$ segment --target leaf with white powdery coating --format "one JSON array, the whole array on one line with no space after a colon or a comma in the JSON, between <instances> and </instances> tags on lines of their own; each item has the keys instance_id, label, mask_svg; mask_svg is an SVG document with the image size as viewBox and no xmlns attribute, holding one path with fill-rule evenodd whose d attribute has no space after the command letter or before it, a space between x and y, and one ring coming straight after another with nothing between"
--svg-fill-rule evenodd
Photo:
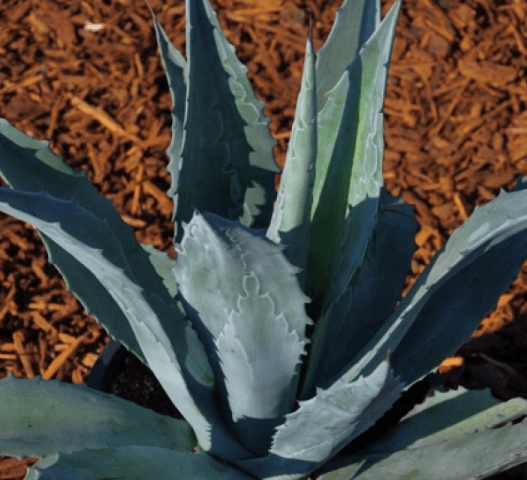
<instances>
[{"instance_id":1,"label":"leaf with white powdery coating","mask_svg":"<svg viewBox=\"0 0 527 480\"><path fill-rule=\"evenodd\" d=\"M347 382L341 378L326 390L318 389L315 397L300 403L300 409L287 415L285 423L278 427L268 456L260 459L243 460L236 463L245 470L257 474L258 478L269 479L274 477L293 480L303 478L334 455L348 443L372 426L393 404L401 394L402 384L394 377L387 357L369 376L360 378L352 382Z\"/></svg>"},{"instance_id":2,"label":"leaf with white powdery coating","mask_svg":"<svg viewBox=\"0 0 527 480\"><path fill-rule=\"evenodd\" d=\"M49 142L32 138L16 129L4 119L0 119L0 174L12 188L32 192L46 192L54 197L66 200L75 198L79 205L105 221L106 225L121 246L123 256L126 260L121 266L129 276L135 276L137 282L145 289L162 296L168 302L170 298L145 253L135 238L131 227L125 223L115 209L111 201L99 194L86 177L85 172L76 171L67 165L64 160L49 149ZM86 267L57 243L43 233L39 232L49 255L50 261L54 264L65 279L68 289L76 295L88 313L92 314L98 322L102 324L111 336L116 338L144 362L146 362L133 332L121 310L107 290ZM164 327L170 337L174 334L173 326L167 323Z\"/></svg>"},{"instance_id":3,"label":"leaf with white powdery coating","mask_svg":"<svg viewBox=\"0 0 527 480\"><path fill-rule=\"evenodd\" d=\"M185 234L178 250L178 260L174 268L174 275L179 285L179 294L207 351L221 392L230 402L223 414L233 419L233 426L241 436L259 438L254 447L258 451L267 444L278 419L292 408L298 380L298 365L306 341L306 325L313 323L305 313L305 303L310 301L300 288L296 275L298 269L290 264L282 253L283 249L263 237L263 231L256 231L243 226L239 222L226 220L213 214L195 212L191 222L185 226ZM249 418L237 423L241 416L262 420L254 429ZM259 339L258 349L254 347L255 338ZM258 357L259 348L267 353Z\"/></svg>"},{"instance_id":4,"label":"leaf with white powdery coating","mask_svg":"<svg viewBox=\"0 0 527 480\"><path fill-rule=\"evenodd\" d=\"M381 21L381 0L345 0L343 4L338 8L332 29L324 45L317 53L316 73L317 91L317 110L322 110L327 100L327 93L333 89L340 79L345 70L351 63L365 43L372 35L378 27Z\"/></svg>"},{"instance_id":5,"label":"leaf with white powdery coating","mask_svg":"<svg viewBox=\"0 0 527 480\"><path fill-rule=\"evenodd\" d=\"M383 326L357 356L354 360L356 364L352 370L350 379L372 369L389 349L391 353L394 370L405 384L411 384L432 369L466 340L480 321L494 308L500 295L514 279L525 260L527 248L527 213L524 208L527 203L527 190L508 192L501 191L497 198L476 209L468 220L451 235L446 244L436 255Z\"/></svg>"},{"instance_id":6,"label":"leaf with white powdery coating","mask_svg":"<svg viewBox=\"0 0 527 480\"><path fill-rule=\"evenodd\" d=\"M527 453L525 449L525 436L527 432L527 422L523 419L527 414L525 400L517 398L506 402L500 402L492 398L488 391L476 390L460 390L436 394L414 410L388 432L387 436L369 445L358 454L336 457L320 469L320 480L377 480L386 476L387 471L396 479L408 478L419 480L455 480L475 478L483 478L508 469L525 461Z\"/></svg>"}]
</instances>

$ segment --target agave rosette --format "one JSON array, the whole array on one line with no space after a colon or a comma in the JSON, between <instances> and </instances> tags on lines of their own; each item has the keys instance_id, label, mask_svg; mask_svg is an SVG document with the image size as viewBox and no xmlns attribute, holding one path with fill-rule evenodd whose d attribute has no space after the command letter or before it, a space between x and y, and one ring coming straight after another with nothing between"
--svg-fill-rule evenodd
<instances>
[{"instance_id":1,"label":"agave rosette","mask_svg":"<svg viewBox=\"0 0 527 480\"><path fill-rule=\"evenodd\" d=\"M0 119L0 172L10 186L0 188L0 209L36 227L51 259L88 312L153 371L185 421L165 417L108 394L54 380L6 378L0 382L0 455L42 457L28 472L26 479L174 478L303 479L318 469L326 480L396 478L457 479L489 474L523 461L527 425L511 421L526 413L523 399L500 403L485 391L440 392L410 413L385 437L348 456L337 455L344 446L374 425L400 396L403 390L431 372L468 337L517 274L527 255L527 193L524 181L477 210L449 239L402 301L401 292L415 248L416 225L412 208L384 191L382 175L384 91L400 0L381 22L380 1L345 0L325 46L315 55L311 38L307 40L304 72L292 134L277 196L273 178L278 172L267 120L231 45L226 40L208 0L187 0L187 59L173 46L154 16L157 39L172 96L172 141L167 151L172 182L168 195L174 200L176 262L151 246L141 246L108 200L99 195L83 174L70 168L41 141L30 138ZM309 339L306 326L315 325Z\"/></svg>"}]
</instances>

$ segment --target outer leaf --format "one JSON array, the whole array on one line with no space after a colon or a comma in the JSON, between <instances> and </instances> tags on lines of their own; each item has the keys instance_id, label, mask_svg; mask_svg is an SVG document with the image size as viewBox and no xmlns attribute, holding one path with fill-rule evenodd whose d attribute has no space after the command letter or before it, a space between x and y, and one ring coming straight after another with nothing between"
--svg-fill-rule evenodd
<instances>
[{"instance_id":1,"label":"outer leaf","mask_svg":"<svg viewBox=\"0 0 527 480\"><path fill-rule=\"evenodd\" d=\"M377 223L362 266L355 278L348 287L345 294L329 308L324 318L318 320L314 332L308 370L302 392L301 398L309 398L314 390L314 385L325 387L331 384L350 363L355 356L383 325L392 312L396 301L400 299L405 279L410 270L410 263L416 247L414 239L418 226L414 216L414 209L400 198L395 199L383 189L381 193L381 204Z\"/></svg>"},{"instance_id":2,"label":"outer leaf","mask_svg":"<svg viewBox=\"0 0 527 480\"><path fill-rule=\"evenodd\" d=\"M21 457L32 455L40 457L55 453L69 453L89 448L99 448L138 445L164 447L177 450L190 451L195 444L196 439L190 426L187 422L159 414L113 395L102 393L83 386L72 385L58 380L43 381L39 376L30 380L16 378L10 373L7 378L0 381L0 417L2 421L0 432L0 454Z\"/></svg>"},{"instance_id":3,"label":"outer leaf","mask_svg":"<svg viewBox=\"0 0 527 480\"><path fill-rule=\"evenodd\" d=\"M315 177L315 166L317 151L317 117L315 70L315 56L310 32L306 47L306 54L304 71L290 140L276 204L266 236L277 244L284 244L288 246L285 252L286 257L294 265L305 270L307 265L310 233L310 219L312 200L312 190ZM305 284L305 271L299 277L302 288Z\"/></svg>"},{"instance_id":4,"label":"outer leaf","mask_svg":"<svg viewBox=\"0 0 527 480\"><path fill-rule=\"evenodd\" d=\"M94 274L66 250L42 232L36 231L40 236L47 251L49 260L59 271L66 282L67 289L75 294L84 307L87 313L92 314L99 323L103 325L108 334L113 338L118 340L139 359L145 364L148 365L140 346L124 313L113 297L99 281Z\"/></svg>"},{"instance_id":5,"label":"outer leaf","mask_svg":"<svg viewBox=\"0 0 527 480\"><path fill-rule=\"evenodd\" d=\"M403 427L393 438L399 444L394 446L383 442L384 447L373 444L355 455L338 458L324 466L323 471L328 467L336 470L320 475L319 480L376 480L386 477L386 472L390 473L390 478L409 478L417 480L454 480L484 478L526 461L525 439L527 435L527 421L516 422L527 415L527 410L523 409L520 413L505 420L501 419L493 426L488 428L491 421L500 417L504 412L517 410L519 405L516 400L490 408L485 414L470 418L458 426L443 430L430 437L412 444L417 435L409 425L407 430ZM427 420L435 419L435 426L446 417L458 414L459 410L448 410L452 399L422 419L415 418L413 426L425 434ZM461 396L467 395L481 404L485 403L477 393L467 392ZM457 405L466 413L470 406L464 397ZM401 444L408 443L408 449L396 450ZM410 438L404 441L404 433L410 433ZM457 430L461 432L471 432L452 435Z\"/></svg>"},{"instance_id":6,"label":"outer leaf","mask_svg":"<svg viewBox=\"0 0 527 480\"><path fill-rule=\"evenodd\" d=\"M120 245L106 223L81 207L77 202L60 200L49 195L16 191L6 188L0 188L0 209L38 228L91 271L112 296L128 320L148 362L167 394L193 428L200 444L204 450L220 454L226 459L243 457L247 454L226 430L213 401L214 381L203 346L181 312L172 301L167 305L162 298L141 288L134 277L129 277L121 266L127 264ZM169 338L160 323L159 318L172 323L177 334L173 338Z\"/></svg>"},{"instance_id":7,"label":"outer leaf","mask_svg":"<svg viewBox=\"0 0 527 480\"><path fill-rule=\"evenodd\" d=\"M249 476L225 463L219 461L204 453L198 454L158 447L129 446L98 450L86 450L68 455L58 455L46 457L30 468L25 480L115 480L128 479L133 480L178 479L209 480L219 478L228 478L234 480L252 480Z\"/></svg>"},{"instance_id":8,"label":"outer leaf","mask_svg":"<svg viewBox=\"0 0 527 480\"><path fill-rule=\"evenodd\" d=\"M467 390L461 387L456 390L445 392L436 392L433 396L426 399L422 404L418 405L382 438L368 446L364 451L366 454L394 452L408 448L417 448L437 442L459 435L489 428L508 417L521 415L527 413L527 401L521 398L512 399L506 402L501 402L492 396L489 389L481 390Z\"/></svg>"},{"instance_id":9,"label":"outer leaf","mask_svg":"<svg viewBox=\"0 0 527 480\"><path fill-rule=\"evenodd\" d=\"M501 191L499 197L482 207L477 207L470 218L452 234L446 244L438 253L382 328L357 357L361 359L351 371L351 378L372 369L388 350L392 351L394 369L406 384L411 383L427 372L461 344L470 334L478 323L495 305L499 296L516 276L525 259L527 250L527 214L525 207L527 200L527 189L508 193Z\"/></svg>"},{"instance_id":10,"label":"outer leaf","mask_svg":"<svg viewBox=\"0 0 527 480\"><path fill-rule=\"evenodd\" d=\"M263 479L288 479L293 480L302 478L329 459L348 443L373 425L392 405L402 392L401 384L392 375L388 360L380 364L370 376L349 383L341 379L325 390L318 389L314 398L300 403L300 409L286 416L286 422L277 429L269 456L259 459L252 459L236 462L241 468Z\"/></svg>"},{"instance_id":11,"label":"outer leaf","mask_svg":"<svg viewBox=\"0 0 527 480\"><path fill-rule=\"evenodd\" d=\"M193 207L216 213L231 220L240 218L243 224L257 228L267 226L271 217L272 207L276 194L274 187L274 174L281 172L273 160L272 149L276 142L272 139L268 127L269 122L262 113L263 103L256 99L246 75L247 69L236 57L233 46L227 42L208 0L187 0L187 28L188 74L193 80L187 84L186 106L182 147L179 155L171 148L168 152L171 158L170 170L175 178L170 191L175 203L176 242L182 239L181 223L190 221ZM171 63L163 48L164 64ZM171 87L177 83L177 77L168 82ZM176 98L180 91L173 91ZM179 174L174 173L178 167Z\"/></svg>"},{"instance_id":12,"label":"outer leaf","mask_svg":"<svg viewBox=\"0 0 527 480\"><path fill-rule=\"evenodd\" d=\"M119 244L126 259L121 265L127 275L135 277L141 287L162 296L165 301L169 301L170 297L144 251L135 238L131 227L124 222L114 208L112 202L99 194L87 179L85 173L74 170L48 148L49 142L34 139L19 131L4 119L0 119L0 173L11 187L32 192L45 191L56 198L67 200L74 197L79 205L105 221L106 226ZM54 241L44 234L42 238L50 256L50 260L58 269L65 279L69 290L75 294L89 313L93 314L98 322L102 323L109 334L118 339L139 358L144 361L144 357L131 328L116 302L89 270ZM170 337L174 335L174 327L170 324L163 324Z\"/></svg>"},{"instance_id":13,"label":"outer leaf","mask_svg":"<svg viewBox=\"0 0 527 480\"><path fill-rule=\"evenodd\" d=\"M246 435L252 437L249 442L257 451L266 446L278 418L292 409L298 379L297 368L306 339L305 328L311 322L305 313L304 305L309 300L300 289L296 275L299 270L290 265L282 253L282 248L263 238L263 231L258 232L212 214L200 214L196 212L191 222L185 226L185 235L178 251L178 260L175 266L174 275L179 285L181 298L208 353L223 398L229 398L229 407L224 414L236 422L233 427L244 441ZM250 418L237 422L243 416Z\"/></svg>"},{"instance_id":14,"label":"outer leaf","mask_svg":"<svg viewBox=\"0 0 527 480\"><path fill-rule=\"evenodd\" d=\"M382 181L382 159L384 143L382 134L383 118L382 110L387 71L398 13L402 3L398 0L375 32L362 48L359 54L347 68L337 84L328 94L328 100L318 117L318 138L324 138L318 148L312 210L312 233L307 274L307 293L319 304L329 306L343 294L357 269L361 265L375 224Z\"/></svg>"}]
</instances>

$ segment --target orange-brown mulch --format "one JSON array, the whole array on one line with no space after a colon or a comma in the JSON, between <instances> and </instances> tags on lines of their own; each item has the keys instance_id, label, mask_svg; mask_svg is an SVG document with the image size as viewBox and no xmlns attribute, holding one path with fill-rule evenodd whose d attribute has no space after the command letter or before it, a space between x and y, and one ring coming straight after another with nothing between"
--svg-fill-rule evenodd
<instances>
[{"instance_id":1,"label":"orange-brown mulch","mask_svg":"<svg viewBox=\"0 0 527 480\"><path fill-rule=\"evenodd\" d=\"M152 21L146 3L126 0L99 0L75 2L60 0L10 0L0 9L0 115L28 134L51 141L51 147L71 165L85 171L98 190L110 198L141 241L172 252L171 205L165 194L170 182L164 153L170 141L170 98L157 51ZM397 32L386 97L386 145L384 174L387 190L414 205L421 228L416 237L417 247L405 292L455 228L462 224L475 208L496 196L500 188L511 188L517 174L527 174L527 115L525 111L527 55L527 4L513 0L468 0L462 3L445 0L404 0ZM108 339L102 327L86 315L53 266L47 264L45 250L35 231L0 213L0 376L57 378L82 384ZM257 95L268 104L265 111L273 120L270 129L279 142L275 157L282 167L301 77L309 11L315 17L315 47L319 50L330 29L340 0L265 0L213 0L226 35L247 67ZM492 385L496 394L527 396L526 379L527 370L526 270L501 298L497 308L479 326L471 343L441 367L451 380L474 386ZM152 1L152 5L173 43L184 52L184 1ZM21 479L30 460L0 459L0 480Z\"/></svg>"}]
</instances>

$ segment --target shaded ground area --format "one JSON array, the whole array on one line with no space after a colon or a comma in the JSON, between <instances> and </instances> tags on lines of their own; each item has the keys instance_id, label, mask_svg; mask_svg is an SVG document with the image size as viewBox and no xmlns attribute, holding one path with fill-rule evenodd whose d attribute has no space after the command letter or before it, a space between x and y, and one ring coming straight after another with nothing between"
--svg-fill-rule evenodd
<instances>
[{"instance_id":1,"label":"shaded ground area","mask_svg":"<svg viewBox=\"0 0 527 480\"><path fill-rule=\"evenodd\" d=\"M164 196L170 182L164 153L170 141L170 98L157 51L151 17L146 4L121 0L68 1L64 0L7 0L0 11L0 116L37 138L50 139L53 150L74 167L87 171L90 181L115 204L140 241L172 252L171 202ZM475 208L496 196L500 188L511 189L518 174L527 174L527 116L525 112L527 55L526 4L513 1L468 0L464 2L405 0L398 27L386 99L386 147L384 174L387 190L414 205L421 228L416 237L417 249L404 293L457 226L461 225ZM45 250L36 234L19 222L0 213L0 379L12 371L18 377L44 376L82 384L108 339L102 328L85 313L54 268L47 263ZM283 166L301 75L309 11L315 18L315 49L320 48L329 31L341 0L254 1L218 0L212 2L230 42L234 44L258 96L268 104L265 112L272 118L271 129L279 144L276 153L279 165ZM520 395L527 398L527 307L526 296L527 272L524 268L515 282L475 332L471 341L441 367L451 384L478 388L490 385L495 396L504 399ZM184 52L184 2L180 1L151 2L171 40ZM0 459L0 480L23 478L26 461Z\"/></svg>"}]
</instances>

